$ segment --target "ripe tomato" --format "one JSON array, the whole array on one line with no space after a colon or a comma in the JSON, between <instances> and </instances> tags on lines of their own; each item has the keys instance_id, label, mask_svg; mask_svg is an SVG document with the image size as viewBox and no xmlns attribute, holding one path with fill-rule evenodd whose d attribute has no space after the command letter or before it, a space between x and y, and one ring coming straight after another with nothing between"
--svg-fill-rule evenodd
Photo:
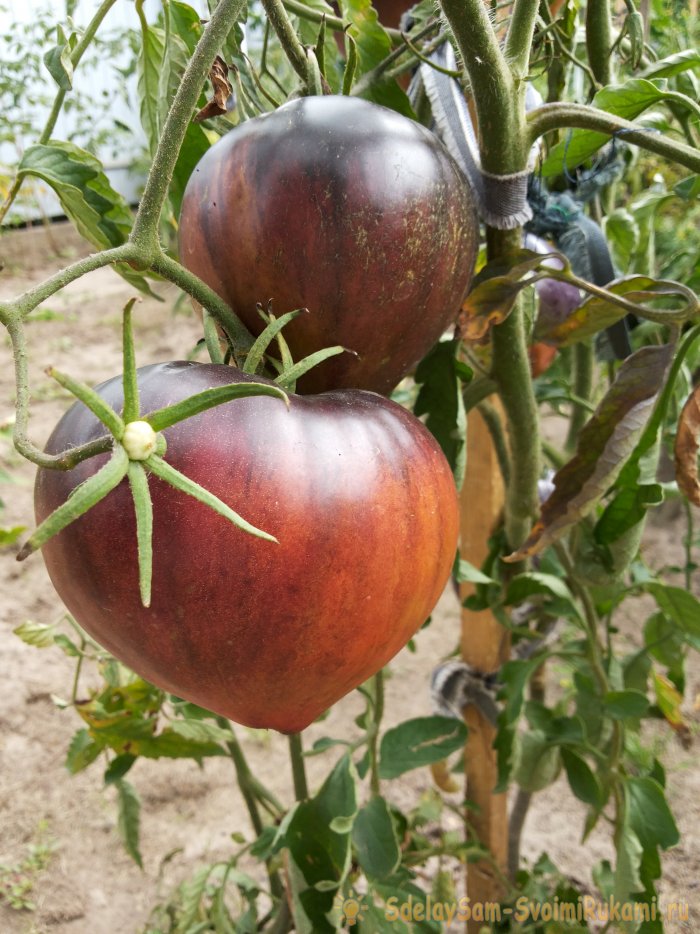
<instances>
[{"instance_id":1,"label":"ripe tomato","mask_svg":"<svg viewBox=\"0 0 700 934\"><path fill-rule=\"evenodd\" d=\"M70 612L97 641L134 670L158 686L249 726L296 732L389 661L425 621L443 590L453 564L458 534L457 496L449 467L433 437L408 411L376 394L352 390L305 397L291 395L289 410L281 400L257 396L218 406L165 430L166 460L279 541L279 545L247 535L201 503L150 476L154 521L153 595L149 610L140 603L134 510L126 481L42 549L51 579ZM177 362L146 367L138 371L142 412L147 413L213 386L251 379L231 367ZM39 470L35 495L37 517L40 522L105 461L105 455L83 462L69 472ZM53 453L100 436L105 430L82 404L76 404L61 418L46 447ZM112 379L97 390L118 411L122 401L121 379Z\"/></svg>"},{"instance_id":2,"label":"ripe tomato","mask_svg":"<svg viewBox=\"0 0 700 934\"><path fill-rule=\"evenodd\" d=\"M298 99L234 129L208 151L193 172L184 195L179 228L180 260L222 296L256 334L264 327L255 305L273 299L277 315L302 307L310 309L286 326L284 333L295 359L337 343L359 355L344 354L321 363L299 381L302 393L352 387L387 393L417 364L455 318L472 277L478 243L478 225L470 192L458 167L434 135L423 126L395 112L355 97L326 96Z\"/></svg>"}]
</instances>

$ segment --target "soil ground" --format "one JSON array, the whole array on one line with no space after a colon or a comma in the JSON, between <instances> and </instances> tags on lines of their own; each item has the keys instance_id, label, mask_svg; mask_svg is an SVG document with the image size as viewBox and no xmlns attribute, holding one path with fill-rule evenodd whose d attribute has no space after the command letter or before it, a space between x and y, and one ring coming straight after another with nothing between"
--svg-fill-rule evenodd
<instances>
[{"instance_id":1,"label":"soil ground","mask_svg":"<svg viewBox=\"0 0 700 934\"><path fill-rule=\"evenodd\" d=\"M71 777L64 766L67 745L80 724L73 710L60 710L54 698L70 695L73 661L54 648L40 650L23 643L11 631L25 620L51 624L63 614L39 556L17 565L12 547L0 556L0 866L16 866L26 858L30 847L50 845L50 857L23 870L23 880L32 884L33 910L15 910L0 903L0 934L135 934L142 931L152 906L199 866L230 854L232 832L252 833L228 759L207 760L201 769L191 762L138 761L130 776L142 800L143 872L126 856L117 839L114 792L103 788L99 767ZM133 290L108 268L76 282L43 305L30 328L32 395L31 436L42 445L69 400L43 372L51 364L92 384L120 371L120 313ZM667 768L670 801L682 831L682 843L665 855L660 904L689 903L690 921L667 923L669 933L700 931L700 774L696 744L686 749L661 728L651 735ZM531 861L546 851L563 872L590 884L589 868L597 859L613 857L611 845L603 827L581 845L584 810L561 779L534 799L525 827L524 854ZM434 615L433 624L418 635L416 654L404 651L391 663L387 702L387 724L430 713L429 672L457 644L460 606L449 589ZM9 298L74 259L86 249L64 225L4 236L0 244L5 267L0 277L0 296ZM167 286L157 286L165 301L146 300L137 306L136 329L138 364L181 358L192 350L201 335L187 304L176 307L177 292ZM291 787L284 736L240 729L240 738L254 769L282 800L291 801ZM6 438L0 436L0 462L14 480L2 485L1 526L31 525L33 467L13 453ZM651 522L644 548L651 563L667 565L680 559L681 515L670 508ZM307 745L320 735L348 736L362 705L353 694L336 706L327 720L308 729ZM15 402L9 341L2 336L0 351L0 426L10 425ZM429 770L420 769L391 784L391 796L408 808L432 785ZM700 665L696 656L689 665L687 714L693 734L697 735ZM633 644L648 608L637 604L621 622L621 637ZM310 783L317 786L333 758L332 752L309 760Z\"/></svg>"}]
</instances>

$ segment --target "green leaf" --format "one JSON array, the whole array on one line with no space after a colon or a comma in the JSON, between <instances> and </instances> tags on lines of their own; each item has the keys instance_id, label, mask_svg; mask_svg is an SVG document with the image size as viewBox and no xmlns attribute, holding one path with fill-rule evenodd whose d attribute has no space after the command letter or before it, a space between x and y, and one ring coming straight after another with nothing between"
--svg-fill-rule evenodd
<instances>
[{"instance_id":1,"label":"green leaf","mask_svg":"<svg viewBox=\"0 0 700 934\"><path fill-rule=\"evenodd\" d=\"M22 177L29 175L40 178L53 188L67 214L85 238L100 248L115 247L125 242L131 230L132 216L126 201L111 186L98 159L88 152L71 143L53 140L49 143L32 145L25 151L18 167L18 174Z\"/></svg>"},{"instance_id":2,"label":"green leaf","mask_svg":"<svg viewBox=\"0 0 700 934\"><path fill-rule=\"evenodd\" d=\"M639 244L640 234L639 227L633 215L627 210L620 208L606 216L604 226L604 233L612 254L615 265L621 272L626 273L629 269L631 260Z\"/></svg>"},{"instance_id":3,"label":"green leaf","mask_svg":"<svg viewBox=\"0 0 700 934\"><path fill-rule=\"evenodd\" d=\"M693 201L700 196L700 175L692 175L677 183L674 187L674 192L685 201Z\"/></svg>"},{"instance_id":4,"label":"green leaf","mask_svg":"<svg viewBox=\"0 0 700 934\"><path fill-rule=\"evenodd\" d=\"M146 136L151 157L155 154L160 134L160 101L159 94L160 74L165 48L165 38L162 30L148 25L142 10L143 0L136 4L140 14L142 35L140 52L137 65L137 87L139 100L141 123Z\"/></svg>"},{"instance_id":5,"label":"green leaf","mask_svg":"<svg viewBox=\"0 0 700 934\"><path fill-rule=\"evenodd\" d=\"M234 738L230 729L225 729L215 723L207 721L187 719L188 720L174 720L170 726L172 732L187 739L202 743L214 743L229 742Z\"/></svg>"},{"instance_id":6,"label":"green leaf","mask_svg":"<svg viewBox=\"0 0 700 934\"><path fill-rule=\"evenodd\" d=\"M10 528L0 528L0 548L7 547L15 543L26 529L26 526L15 526Z\"/></svg>"},{"instance_id":7,"label":"green leaf","mask_svg":"<svg viewBox=\"0 0 700 934\"><path fill-rule=\"evenodd\" d=\"M627 80L623 85L611 85L600 90L593 99L592 106L627 120L633 120L648 108L666 99L667 93L651 81L639 78ZM609 140L609 135L587 130L575 130L552 149L541 170L545 178L560 174L566 169L570 170L578 166ZM624 139L622 132L619 138Z\"/></svg>"},{"instance_id":8,"label":"green leaf","mask_svg":"<svg viewBox=\"0 0 700 934\"><path fill-rule=\"evenodd\" d=\"M658 484L650 484L629 488L625 488L618 492L605 509L601 517L596 524L594 531L595 540L601 544L609 544L617 540L626 532L638 525L645 518L648 507L660 504L664 497L662 487Z\"/></svg>"},{"instance_id":9,"label":"green leaf","mask_svg":"<svg viewBox=\"0 0 700 934\"><path fill-rule=\"evenodd\" d=\"M627 818L618 832L617 841L617 860L614 878L614 898L619 903L626 903L630 901L633 894L643 891L644 887L640 877L640 870L643 854L643 848L639 839L632 829Z\"/></svg>"},{"instance_id":10,"label":"green leaf","mask_svg":"<svg viewBox=\"0 0 700 934\"><path fill-rule=\"evenodd\" d=\"M111 760L104 773L104 781L105 785L112 785L124 777L137 760L136 756L126 753L124 753Z\"/></svg>"},{"instance_id":11,"label":"green leaf","mask_svg":"<svg viewBox=\"0 0 700 934\"><path fill-rule=\"evenodd\" d=\"M174 728L167 728L155 737L145 737L138 740L136 747L139 755L148 758L191 758L198 762L207 757L228 755L227 751L219 744L210 741L204 742L179 735Z\"/></svg>"},{"instance_id":12,"label":"green leaf","mask_svg":"<svg viewBox=\"0 0 700 934\"><path fill-rule=\"evenodd\" d=\"M144 868L139 847L140 841L140 800L135 790L131 784L122 778L114 782L117 789L118 801L118 830L126 851L140 868Z\"/></svg>"},{"instance_id":13,"label":"green leaf","mask_svg":"<svg viewBox=\"0 0 700 934\"><path fill-rule=\"evenodd\" d=\"M75 774L87 768L99 755L104 748L104 744L94 740L86 729L82 729L75 733L71 741L67 752L65 766L71 774Z\"/></svg>"},{"instance_id":14,"label":"green leaf","mask_svg":"<svg viewBox=\"0 0 700 934\"><path fill-rule=\"evenodd\" d=\"M211 865L206 865L197 870L192 877L186 880L180 887L181 902L177 930L189 933L193 924L200 916L200 906L205 893L206 885L213 868Z\"/></svg>"},{"instance_id":15,"label":"green leaf","mask_svg":"<svg viewBox=\"0 0 700 934\"><path fill-rule=\"evenodd\" d=\"M666 801L662 787L654 780L648 777L641 778L628 778L625 783L628 803L630 824L645 849L658 846L665 849L679 843L680 835L675 820Z\"/></svg>"},{"instance_id":16,"label":"green leaf","mask_svg":"<svg viewBox=\"0 0 700 934\"><path fill-rule=\"evenodd\" d=\"M379 774L381 778L388 779L395 778L413 769L439 761L462 747L466 741L467 731L466 725L461 720L438 716L417 718L407 721L389 730L383 735L380 746Z\"/></svg>"},{"instance_id":17,"label":"green leaf","mask_svg":"<svg viewBox=\"0 0 700 934\"><path fill-rule=\"evenodd\" d=\"M637 718L645 716L649 708L649 701L645 694L632 690L622 690L618 691L609 691L603 697L606 713L614 719L622 720L629 718Z\"/></svg>"},{"instance_id":18,"label":"green leaf","mask_svg":"<svg viewBox=\"0 0 700 934\"><path fill-rule=\"evenodd\" d=\"M379 22L376 11L372 6L371 0L343 0L343 16L352 23L349 33L357 45L358 59L357 78L372 69L390 54L392 50L391 39ZM375 81L362 96L367 99L395 110L414 120L415 114L406 94L393 79Z\"/></svg>"},{"instance_id":19,"label":"green leaf","mask_svg":"<svg viewBox=\"0 0 700 934\"><path fill-rule=\"evenodd\" d=\"M466 430L467 424L462 393L462 384L456 369L456 357L460 341L440 341L418 365L414 378L420 386L413 413L418 417L427 415L426 426L439 443L453 471L457 488L461 489L466 465Z\"/></svg>"},{"instance_id":20,"label":"green leaf","mask_svg":"<svg viewBox=\"0 0 700 934\"><path fill-rule=\"evenodd\" d=\"M49 72L61 90L68 91L72 90L73 70L73 64L71 58L71 53L77 42L76 32L72 32L69 39L62 27L58 25L56 31L56 40L57 44L44 55L44 62Z\"/></svg>"},{"instance_id":21,"label":"green leaf","mask_svg":"<svg viewBox=\"0 0 700 934\"><path fill-rule=\"evenodd\" d=\"M541 594L548 595L569 604L575 608L575 603L573 595L564 581L556 575L539 572L528 572L515 576L509 584L505 601L507 605L519 604L532 596Z\"/></svg>"},{"instance_id":22,"label":"green leaf","mask_svg":"<svg viewBox=\"0 0 700 934\"><path fill-rule=\"evenodd\" d=\"M78 647L70 638L63 634L59 634L54 637L54 642L64 653L66 655L70 657L80 657L82 653Z\"/></svg>"},{"instance_id":23,"label":"green leaf","mask_svg":"<svg viewBox=\"0 0 700 934\"><path fill-rule=\"evenodd\" d=\"M571 789L579 800L597 809L603 807L603 793L597 777L586 760L565 746L561 747L561 757Z\"/></svg>"},{"instance_id":24,"label":"green leaf","mask_svg":"<svg viewBox=\"0 0 700 934\"><path fill-rule=\"evenodd\" d=\"M203 29L199 13L194 8L180 0L170 0L168 5L170 17L170 28L184 43L190 55L193 53Z\"/></svg>"},{"instance_id":25,"label":"green leaf","mask_svg":"<svg viewBox=\"0 0 700 934\"><path fill-rule=\"evenodd\" d=\"M468 582L481 585L486 585L495 584L496 582L493 578L488 576L469 562L457 556L453 570L453 576L457 582L461 583Z\"/></svg>"},{"instance_id":26,"label":"green leaf","mask_svg":"<svg viewBox=\"0 0 700 934\"><path fill-rule=\"evenodd\" d=\"M359 864L369 879L381 879L391 875L396 871L401 861L401 854L395 826L387 802L381 796L375 796L357 813L352 834L352 842L356 852Z\"/></svg>"},{"instance_id":27,"label":"green leaf","mask_svg":"<svg viewBox=\"0 0 700 934\"><path fill-rule=\"evenodd\" d=\"M47 648L54 644L55 631L56 627L52 623L51 625L25 621L13 630L14 634L27 644L31 645L38 648Z\"/></svg>"},{"instance_id":28,"label":"green leaf","mask_svg":"<svg viewBox=\"0 0 700 934\"><path fill-rule=\"evenodd\" d=\"M700 51L696 48L688 48L670 55L651 64L640 74L640 78L667 78L681 73L687 70L700 68Z\"/></svg>"},{"instance_id":29,"label":"green leaf","mask_svg":"<svg viewBox=\"0 0 700 934\"><path fill-rule=\"evenodd\" d=\"M550 785L557 779L561 766L560 748L551 742L543 731L537 730L532 730L517 735L514 752L513 778L523 790L534 793L542 790Z\"/></svg>"},{"instance_id":30,"label":"green leaf","mask_svg":"<svg viewBox=\"0 0 700 934\"><path fill-rule=\"evenodd\" d=\"M683 632L696 637L700 637L700 601L688 591L682 588L651 581L644 587L654 598L658 606Z\"/></svg>"},{"instance_id":31,"label":"green leaf","mask_svg":"<svg viewBox=\"0 0 700 934\"><path fill-rule=\"evenodd\" d=\"M477 341L487 337L492 326L502 323L510 314L521 290L533 284L533 273L547 268L543 264L551 254L539 254L527 249L522 249L490 261L482 268L473 281L471 289L463 304L459 320L461 334L465 339ZM554 254L562 259L559 254Z\"/></svg>"}]
</instances>

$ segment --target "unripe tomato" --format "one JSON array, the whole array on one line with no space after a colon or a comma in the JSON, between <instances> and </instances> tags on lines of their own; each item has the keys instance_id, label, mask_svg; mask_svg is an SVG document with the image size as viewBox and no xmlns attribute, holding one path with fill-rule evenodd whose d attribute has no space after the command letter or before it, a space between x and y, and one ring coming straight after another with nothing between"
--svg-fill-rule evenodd
<instances>
[{"instance_id":1,"label":"unripe tomato","mask_svg":"<svg viewBox=\"0 0 700 934\"><path fill-rule=\"evenodd\" d=\"M192 174L183 199L179 234L180 260L224 298L255 334L264 327L255 306L273 299L276 315L302 307L310 309L286 326L284 335L296 359L328 346L340 344L358 355L342 354L315 367L298 384L303 393L352 386L387 393L423 358L457 314L472 277L478 241L478 224L470 192L455 162L431 131L404 116L356 97L326 96L298 99L234 129L207 152Z\"/></svg>"},{"instance_id":2,"label":"unripe tomato","mask_svg":"<svg viewBox=\"0 0 700 934\"><path fill-rule=\"evenodd\" d=\"M251 523L278 538L279 545L245 533L196 500L150 476L154 521L153 593L150 609L140 603L134 509L127 481L46 544L42 550L53 584L73 616L98 642L142 676L162 688L248 726L298 732L343 695L367 679L396 654L429 616L450 574L456 550L459 520L456 491L448 464L433 437L411 413L377 394L352 390L302 397L291 394L289 410L281 400L256 395L218 406L165 430L168 463L221 498ZM141 410L145 414L210 387L251 379L231 367L178 362L145 367L139 371ZM85 461L70 471L39 470L35 494L37 518L41 521L105 461L105 455ZM105 430L83 404L75 404L57 424L46 449L54 453L101 436ZM97 390L118 411L122 403L122 379L112 379Z\"/></svg>"}]
</instances>

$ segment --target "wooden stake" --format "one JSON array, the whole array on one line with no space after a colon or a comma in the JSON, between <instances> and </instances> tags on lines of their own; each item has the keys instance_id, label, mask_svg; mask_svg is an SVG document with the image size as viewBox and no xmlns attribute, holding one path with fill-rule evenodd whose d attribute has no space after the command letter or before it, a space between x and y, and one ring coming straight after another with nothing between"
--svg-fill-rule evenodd
<instances>
[{"instance_id":1,"label":"wooden stake","mask_svg":"<svg viewBox=\"0 0 700 934\"><path fill-rule=\"evenodd\" d=\"M504 894L501 872L506 874L508 829L506 794L493 795L497 777L496 755L493 745L495 729L474 706L469 706L464 712L469 734L465 754L466 780L466 797L475 807L468 812L468 821L476 837L492 854L498 869L491 863L484 861L469 864L467 870L467 892L472 910L499 902ZM469 414L467 470L461 498L461 557L479 568L487 554L488 540L502 511L504 499L504 489L496 456L487 427L477 410ZM497 670L507 658L509 650L509 636L489 611L474 612L463 608L461 647L463 660L480 672L489 673ZM468 934L476 934L483 926L483 920L468 921ZM463 600L473 592L473 584L462 584L460 593Z\"/></svg>"}]
</instances>

